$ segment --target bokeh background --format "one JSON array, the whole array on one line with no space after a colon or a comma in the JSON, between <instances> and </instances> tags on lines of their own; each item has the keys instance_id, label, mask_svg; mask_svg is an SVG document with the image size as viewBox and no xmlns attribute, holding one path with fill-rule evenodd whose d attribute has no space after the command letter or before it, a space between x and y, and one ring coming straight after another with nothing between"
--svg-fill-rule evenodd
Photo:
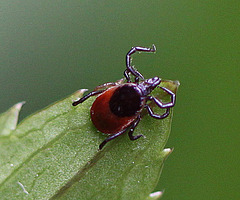
<instances>
[{"instance_id":1,"label":"bokeh background","mask_svg":"<svg viewBox=\"0 0 240 200\"><path fill-rule=\"evenodd\" d=\"M95 0L91 1L77 0L62 1L34 0L0 0L0 113L20 101L28 101L21 111L21 119L53 102L66 96L81 88L87 88L91 89L102 83L114 81L122 78L125 67L125 56L128 50L133 46L139 45L149 47L154 43L157 48L157 54L151 54L145 53L134 55L133 63L146 78L159 76L165 79L180 80L181 84L177 98L177 104L175 108L171 135L166 147L174 147L174 151L165 164L161 178L156 190L165 189L164 199L196 200L201 199L240 199L240 153L239 148L240 138L239 134L240 124L239 96L240 76L240 5L239 0L214 0L210 1L174 0L145 0L133 1L119 0L104 1Z\"/></svg>"}]
</instances>

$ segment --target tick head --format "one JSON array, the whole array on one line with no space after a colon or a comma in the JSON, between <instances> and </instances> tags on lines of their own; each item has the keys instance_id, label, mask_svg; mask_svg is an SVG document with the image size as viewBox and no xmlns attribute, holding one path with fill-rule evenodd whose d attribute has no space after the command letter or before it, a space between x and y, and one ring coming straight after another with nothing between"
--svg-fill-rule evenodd
<instances>
[{"instance_id":1,"label":"tick head","mask_svg":"<svg viewBox=\"0 0 240 200\"><path fill-rule=\"evenodd\" d=\"M138 87L142 89L141 90L144 96L149 95L152 91L153 90L161 83L161 79L159 77L155 77L153 78L147 79L145 80L141 83L140 83Z\"/></svg>"}]
</instances>

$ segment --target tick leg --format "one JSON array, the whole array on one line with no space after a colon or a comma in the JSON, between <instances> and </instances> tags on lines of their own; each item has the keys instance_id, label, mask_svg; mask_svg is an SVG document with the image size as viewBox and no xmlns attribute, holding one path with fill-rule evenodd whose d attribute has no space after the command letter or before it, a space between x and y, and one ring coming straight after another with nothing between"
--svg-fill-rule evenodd
<instances>
[{"instance_id":1,"label":"tick leg","mask_svg":"<svg viewBox=\"0 0 240 200\"><path fill-rule=\"evenodd\" d=\"M97 90L99 91L95 91L91 92L78 100L72 103L73 106L75 106L83 102L89 98L90 97L101 93L105 91L106 90Z\"/></svg>"},{"instance_id":2,"label":"tick leg","mask_svg":"<svg viewBox=\"0 0 240 200\"><path fill-rule=\"evenodd\" d=\"M144 135L139 135L133 136L134 129L135 129L139 122L141 118L140 119L140 114L138 117L133 123L130 128L129 132L128 133L130 140L135 140L143 136Z\"/></svg>"},{"instance_id":3,"label":"tick leg","mask_svg":"<svg viewBox=\"0 0 240 200\"><path fill-rule=\"evenodd\" d=\"M147 105L146 103L145 108L147 108L149 115L154 118L158 119L162 119L166 118L169 114L170 112L170 108L167 108L165 113L161 115L155 114L152 109L151 109L149 105Z\"/></svg>"},{"instance_id":4,"label":"tick leg","mask_svg":"<svg viewBox=\"0 0 240 200\"><path fill-rule=\"evenodd\" d=\"M109 82L98 86L93 90L95 91L99 90L108 89L110 87L119 85L123 83L124 81L124 79L121 79L115 82Z\"/></svg>"},{"instance_id":5,"label":"tick leg","mask_svg":"<svg viewBox=\"0 0 240 200\"><path fill-rule=\"evenodd\" d=\"M163 103L158 99L154 97L150 96L149 95L148 100L153 100L156 104L158 107L163 108L169 108L174 106L175 105L176 97L175 93L174 93L170 90L164 87L159 87L162 89L167 92L167 93L171 95L171 102L165 104Z\"/></svg>"},{"instance_id":6,"label":"tick leg","mask_svg":"<svg viewBox=\"0 0 240 200\"><path fill-rule=\"evenodd\" d=\"M110 87L122 84L124 81L124 79L121 79L116 82L112 82L106 83L96 87L93 91L83 97L77 101L73 102L73 104L71 105L75 106L83 102L89 98L89 97L97 95L103 92Z\"/></svg>"},{"instance_id":7,"label":"tick leg","mask_svg":"<svg viewBox=\"0 0 240 200\"><path fill-rule=\"evenodd\" d=\"M127 68L124 72L124 76L126 77L128 83L131 82L130 78L129 73L132 73L135 77L135 82L139 82L139 78L144 79L143 75L131 66L130 66L128 70Z\"/></svg>"},{"instance_id":8,"label":"tick leg","mask_svg":"<svg viewBox=\"0 0 240 200\"><path fill-rule=\"evenodd\" d=\"M143 79L144 79L143 75L137 71L137 70L132 67L134 66L131 66L131 55L138 51L143 52L155 52L156 50L155 44L154 46L153 44L152 48L147 48L138 46L136 47L132 47L132 49L127 53L126 58L126 62L127 70L124 71L124 75L129 83L130 81L129 73L130 73L136 77ZM138 78L137 81L139 81Z\"/></svg>"},{"instance_id":9,"label":"tick leg","mask_svg":"<svg viewBox=\"0 0 240 200\"><path fill-rule=\"evenodd\" d=\"M125 76L128 83L132 81L130 81L129 70L127 68L124 72L124 76Z\"/></svg>"},{"instance_id":10,"label":"tick leg","mask_svg":"<svg viewBox=\"0 0 240 200\"><path fill-rule=\"evenodd\" d=\"M108 142L114 139L119 136L125 132L126 132L127 128L126 128L121 131L115 134L110 136L103 141L99 146L99 150L101 150L106 144Z\"/></svg>"}]
</instances>

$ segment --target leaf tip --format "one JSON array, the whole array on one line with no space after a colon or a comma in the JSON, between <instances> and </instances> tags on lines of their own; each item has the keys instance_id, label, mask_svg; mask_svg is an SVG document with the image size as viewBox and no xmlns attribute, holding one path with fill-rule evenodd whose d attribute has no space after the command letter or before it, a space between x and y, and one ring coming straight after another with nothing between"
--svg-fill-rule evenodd
<instances>
[{"instance_id":1,"label":"leaf tip","mask_svg":"<svg viewBox=\"0 0 240 200\"><path fill-rule=\"evenodd\" d=\"M88 91L88 89L81 89L77 90L75 93L74 92L72 96L76 99L72 101L75 101L81 98L86 91Z\"/></svg>"},{"instance_id":2,"label":"leaf tip","mask_svg":"<svg viewBox=\"0 0 240 200\"><path fill-rule=\"evenodd\" d=\"M174 81L170 80L164 80L163 82L162 80L162 85L163 83L164 87L166 87L172 91L176 94L177 91L180 85L180 82L177 80Z\"/></svg>"},{"instance_id":3,"label":"leaf tip","mask_svg":"<svg viewBox=\"0 0 240 200\"><path fill-rule=\"evenodd\" d=\"M22 107L26 102L27 101L24 101L20 102L14 105L13 108L14 108L19 111L20 111Z\"/></svg>"},{"instance_id":4,"label":"leaf tip","mask_svg":"<svg viewBox=\"0 0 240 200\"><path fill-rule=\"evenodd\" d=\"M80 95L79 94L81 95L85 92L89 90L87 89L80 89L76 91L76 94Z\"/></svg>"},{"instance_id":5,"label":"leaf tip","mask_svg":"<svg viewBox=\"0 0 240 200\"><path fill-rule=\"evenodd\" d=\"M0 115L0 135L2 136L6 136L10 135L11 131L15 130L18 120L19 113L22 107L25 103L25 101L23 101L16 104L9 109L5 112L1 114Z\"/></svg>"},{"instance_id":6,"label":"leaf tip","mask_svg":"<svg viewBox=\"0 0 240 200\"><path fill-rule=\"evenodd\" d=\"M172 148L168 148L164 149L161 153L161 154L164 158L165 159L172 153L174 149Z\"/></svg>"},{"instance_id":7,"label":"leaf tip","mask_svg":"<svg viewBox=\"0 0 240 200\"><path fill-rule=\"evenodd\" d=\"M156 191L158 192L154 192L150 194L148 199L151 200L156 200L162 197L163 193L163 191Z\"/></svg>"}]
</instances>

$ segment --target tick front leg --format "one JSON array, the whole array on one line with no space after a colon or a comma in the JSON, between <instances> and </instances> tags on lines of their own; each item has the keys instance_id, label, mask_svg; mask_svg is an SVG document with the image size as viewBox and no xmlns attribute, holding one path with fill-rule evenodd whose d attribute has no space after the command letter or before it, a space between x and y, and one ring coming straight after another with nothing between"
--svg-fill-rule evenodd
<instances>
[{"instance_id":1,"label":"tick front leg","mask_svg":"<svg viewBox=\"0 0 240 200\"><path fill-rule=\"evenodd\" d=\"M139 135L133 136L134 129L135 129L139 122L141 118L140 119L140 114L138 117L133 123L130 127L130 129L128 133L130 140L135 140L143 136L144 135Z\"/></svg>"},{"instance_id":2,"label":"tick front leg","mask_svg":"<svg viewBox=\"0 0 240 200\"><path fill-rule=\"evenodd\" d=\"M176 97L175 93L168 89L164 87L159 87L162 89L167 92L167 93L171 95L171 102L167 103L163 103L158 99L154 97L150 96L148 96L148 100L154 101L158 107L163 108L169 108L174 106L176 101Z\"/></svg>"},{"instance_id":3,"label":"tick front leg","mask_svg":"<svg viewBox=\"0 0 240 200\"><path fill-rule=\"evenodd\" d=\"M72 103L73 106L75 106L83 102L89 98L89 97L97 95L105 91L106 90L97 90L99 91L95 91L91 92L78 100Z\"/></svg>"},{"instance_id":4,"label":"tick front leg","mask_svg":"<svg viewBox=\"0 0 240 200\"><path fill-rule=\"evenodd\" d=\"M152 109L151 109L149 105L145 105L145 107L147 110L150 116L156 119L162 119L166 118L169 114L170 112L170 108L167 108L165 113L161 115L155 114Z\"/></svg>"}]
</instances>

